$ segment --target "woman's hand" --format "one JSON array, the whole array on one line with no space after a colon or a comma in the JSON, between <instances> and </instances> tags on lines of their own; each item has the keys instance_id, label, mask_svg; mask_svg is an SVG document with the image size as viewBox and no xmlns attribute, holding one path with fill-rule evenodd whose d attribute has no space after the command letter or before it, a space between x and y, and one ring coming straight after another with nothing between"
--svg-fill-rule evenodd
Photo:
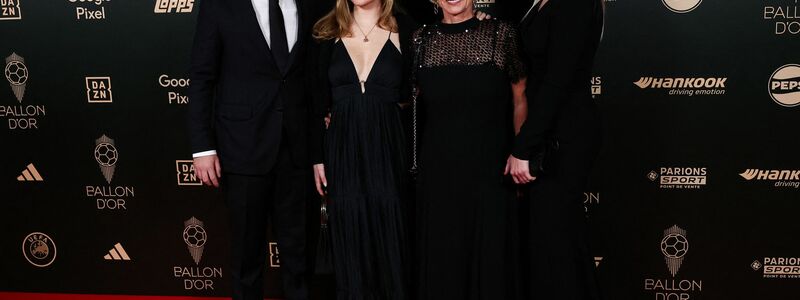
<instances>
[{"instance_id":1,"label":"woman's hand","mask_svg":"<svg viewBox=\"0 0 800 300\"><path fill-rule=\"evenodd\" d=\"M529 168L529 160L522 160L518 159L512 155L510 155L507 161L507 164L505 168L504 175L512 174L511 175L515 183L520 184L526 184L535 180L536 180L536 177L531 176Z\"/></svg>"},{"instance_id":2,"label":"woman's hand","mask_svg":"<svg viewBox=\"0 0 800 300\"><path fill-rule=\"evenodd\" d=\"M323 197L326 193L325 189L327 186L327 180L325 175L325 171L324 164L316 164L313 166L314 172L314 176L316 188L318 192Z\"/></svg>"},{"instance_id":3,"label":"woman's hand","mask_svg":"<svg viewBox=\"0 0 800 300\"><path fill-rule=\"evenodd\" d=\"M483 21L481 20L488 19L492 19L492 16L482 11L476 10L475 15L478 18L476 19Z\"/></svg>"},{"instance_id":4,"label":"woman's hand","mask_svg":"<svg viewBox=\"0 0 800 300\"><path fill-rule=\"evenodd\" d=\"M324 118L325 128L328 129L330 124L331 118L331 113L328 113Z\"/></svg>"}]
</instances>

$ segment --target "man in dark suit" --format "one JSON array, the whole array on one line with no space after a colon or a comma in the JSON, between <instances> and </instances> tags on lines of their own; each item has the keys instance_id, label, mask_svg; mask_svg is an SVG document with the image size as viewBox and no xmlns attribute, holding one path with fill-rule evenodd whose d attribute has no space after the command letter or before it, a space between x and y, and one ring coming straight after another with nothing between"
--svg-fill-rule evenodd
<instances>
[{"instance_id":1,"label":"man in dark suit","mask_svg":"<svg viewBox=\"0 0 800 300\"><path fill-rule=\"evenodd\" d=\"M263 299L263 281L267 251L266 229L269 219L278 243L284 282L284 291L287 299L308 299L307 284L305 210L311 170L307 156L307 126L308 104L304 69L307 44L312 42L310 31L319 12L318 4L307 0L201 0L191 60L188 123L196 174L204 184L222 188L229 208L232 233L232 253L231 276L233 280L233 299Z\"/></svg>"}]
</instances>

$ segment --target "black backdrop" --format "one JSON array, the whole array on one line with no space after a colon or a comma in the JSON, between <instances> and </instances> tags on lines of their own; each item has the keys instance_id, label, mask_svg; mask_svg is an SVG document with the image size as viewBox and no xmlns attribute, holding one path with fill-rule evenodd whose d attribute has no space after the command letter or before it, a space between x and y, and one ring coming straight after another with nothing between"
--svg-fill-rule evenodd
<instances>
[{"instance_id":1,"label":"black backdrop","mask_svg":"<svg viewBox=\"0 0 800 300\"><path fill-rule=\"evenodd\" d=\"M798 3L794 0L728 1L717 0L611 0L606 2L607 22L591 85L604 115L604 150L586 196L598 272L606 299L793 299L800 291L799 161L797 128L800 73ZM198 185L187 168L190 157L184 126L187 66L198 0L52 0L0 0L0 48L6 81L0 87L0 198L0 290L64 293L227 296L230 288L227 275L227 221L219 194ZM280 297L278 256L272 246L267 279L269 297ZM476 1L497 15L521 13L518 1ZM433 20L426 0L408 0L408 11L422 20Z\"/></svg>"}]
</instances>

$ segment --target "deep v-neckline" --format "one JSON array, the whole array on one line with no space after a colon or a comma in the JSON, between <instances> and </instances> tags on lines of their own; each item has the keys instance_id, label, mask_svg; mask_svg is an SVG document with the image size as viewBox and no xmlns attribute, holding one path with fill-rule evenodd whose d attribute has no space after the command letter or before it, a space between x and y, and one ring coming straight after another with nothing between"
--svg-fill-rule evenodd
<instances>
[{"instance_id":1,"label":"deep v-neckline","mask_svg":"<svg viewBox=\"0 0 800 300\"><path fill-rule=\"evenodd\" d=\"M350 62L351 69L353 72L356 79L362 86L362 93L365 92L365 88L363 85L368 82L376 65L383 54L388 44L392 42L390 37L384 44L380 51L373 60L368 72L364 80L362 80L359 76L358 70L356 65L353 59L347 46L343 40L339 40L346 53L345 53L347 57Z\"/></svg>"}]
</instances>

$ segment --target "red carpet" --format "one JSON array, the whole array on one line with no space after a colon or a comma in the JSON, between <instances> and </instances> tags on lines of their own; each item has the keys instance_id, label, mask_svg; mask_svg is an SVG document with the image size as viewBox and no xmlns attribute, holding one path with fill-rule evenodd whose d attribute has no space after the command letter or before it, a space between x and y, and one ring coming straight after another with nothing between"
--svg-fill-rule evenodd
<instances>
[{"instance_id":1,"label":"red carpet","mask_svg":"<svg viewBox=\"0 0 800 300\"><path fill-rule=\"evenodd\" d=\"M0 292L0 300L227 300L231 298L227 297L201 297L179 296L150 296L128 295L108 295L86 294L63 294L41 293L4 292ZM264 299L267 300L280 300L278 299Z\"/></svg>"}]
</instances>

